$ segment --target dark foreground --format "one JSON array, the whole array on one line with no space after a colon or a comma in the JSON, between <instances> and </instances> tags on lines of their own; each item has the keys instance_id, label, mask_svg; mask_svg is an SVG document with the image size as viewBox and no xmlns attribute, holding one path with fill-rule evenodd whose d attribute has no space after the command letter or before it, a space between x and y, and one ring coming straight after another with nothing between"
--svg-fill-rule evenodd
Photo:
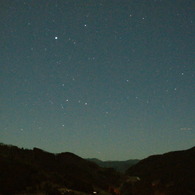
<instances>
[{"instance_id":1,"label":"dark foreground","mask_svg":"<svg viewBox=\"0 0 195 195\"><path fill-rule=\"evenodd\" d=\"M21 149L15 146L11 146L0 144L0 195L11 195L15 194L20 195L60 195L64 194L75 195L99 194L104 195L170 195L195 195L195 147L188 150L167 153L162 155L151 156L139 162L135 165L131 167L123 174L116 171L112 168L103 168L94 163L67 152L66 153L54 154L49 153L35 147L33 150Z\"/></svg>"}]
</instances>

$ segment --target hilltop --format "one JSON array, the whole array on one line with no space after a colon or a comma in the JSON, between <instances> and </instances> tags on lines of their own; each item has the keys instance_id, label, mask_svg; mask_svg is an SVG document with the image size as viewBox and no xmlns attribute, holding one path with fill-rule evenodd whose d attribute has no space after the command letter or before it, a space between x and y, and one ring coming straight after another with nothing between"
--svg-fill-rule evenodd
<instances>
[{"instance_id":1,"label":"hilltop","mask_svg":"<svg viewBox=\"0 0 195 195\"><path fill-rule=\"evenodd\" d=\"M110 185L118 185L120 178L119 174L112 169L100 167L94 163L86 160L72 153L66 152L65 153L53 154L42 150L38 148L34 148L33 150L21 149L15 146L11 146L0 144L0 194L14 194L24 192L32 193L39 192L43 192L49 194L58 194L60 188L65 188L78 191L87 193L91 193L95 190L100 190L106 191Z\"/></svg>"},{"instance_id":2,"label":"hilltop","mask_svg":"<svg viewBox=\"0 0 195 195\"><path fill-rule=\"evenodd\" d=\"M195 179L195 147L187 150L171 152L160 155L154 155L142 160L138 163L127 170L126 174L130 177L135 176L140 178L140 181L135 182L132 187L129 188L129 191L133 192L134 195L152 195L150 194L159 195L190 195L195 194L195 185L194 187ZM124 188L124 191L128 192L128 190Z\"/></svg>"},{"instance_id":3,"label":"hilltop","mask_svg":"<svg viewBox=\"0 0 195 195\"><path fill-rule=\"evenodd\" d=\"M95 163L80 157L70 152L65 152L57 154L53 154L37 148L33 148L32 150L19 148L15 146L0 144L0 195L14 195L12 194L22 195L26 194L33 195L52 195L69 194L84 195L97 193L101 195L174 195L191 195L195 194L195 189L194 185L195 181L195 147L187 150L170 152L160 155L154 155L144 159L131 166L124 174L118 172L112 168L105 168L100 166L112 166L120 162L103 162L96 159L91 159L97 163Z\"/></svg>"}]
</instances>

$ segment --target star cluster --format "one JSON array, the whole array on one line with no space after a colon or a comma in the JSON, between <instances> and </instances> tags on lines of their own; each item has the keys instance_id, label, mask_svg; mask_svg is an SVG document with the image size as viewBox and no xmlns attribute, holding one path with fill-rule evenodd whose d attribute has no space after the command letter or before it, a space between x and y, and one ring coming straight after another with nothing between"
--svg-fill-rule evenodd
<instances>
[{"instance_id":1,"label":"star cluster","mask_svg":"<svg viewBox=\"0 0 195 195\"><path fill-rule=\"evenodd\" d=\"M106 160L110 159L114 160L146 157L151 154L192 147L194 143L194 64L194 19L193 0L162 1L158 0L138 1L133 0L121 1L102 0L94 1L58 0L36 1L17 0L19 1L7 1L2 4L0 36L1 92L1 108L0 141L28 148L36 146L52 152L71 151L83 157L95 157Z\"/></svg>"}]
</instances>

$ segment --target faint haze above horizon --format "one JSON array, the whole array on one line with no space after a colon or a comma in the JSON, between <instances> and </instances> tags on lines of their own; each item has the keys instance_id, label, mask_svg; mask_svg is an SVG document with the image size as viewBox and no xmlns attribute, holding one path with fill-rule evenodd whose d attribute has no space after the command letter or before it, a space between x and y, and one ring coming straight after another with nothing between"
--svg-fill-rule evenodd
<instances>
[{"instance_id":1,"label":"faint haze above horizon","mask_svg":"<svg viewBox=\"0 0 195 195\"><path fill-rule=\"evenodd\" d=\"M84 158L97 158L103 160L117 160L142 159L153 154L160 154L171 151L188 149L194 146L195 134L194 106L195 100L195 77L195 43L194 39L195 29L195 4L193 0L143 0L139 1L133 0L116 1L108 0L99 0L95 1L85 0L45 0L41 1L15 0L3 0L0 4L0 98L0 142L26 148L37 147L52 153L71 152Z\"/></svg>"}]
</instances>

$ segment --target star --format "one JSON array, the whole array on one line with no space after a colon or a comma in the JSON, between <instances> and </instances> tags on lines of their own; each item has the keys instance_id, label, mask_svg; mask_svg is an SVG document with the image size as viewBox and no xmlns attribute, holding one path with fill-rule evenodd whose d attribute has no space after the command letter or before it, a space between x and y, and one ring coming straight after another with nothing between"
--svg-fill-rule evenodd
<instances>
[{"instance_id":1,"label":"star","mask_svg":"<svg viewBox=\"0 0 195 195\"><path fill-rule=\"evenodd\" d=\"M0 124L0 129L7 127L2 141L9 143L16 141L29 147L36 145L37 133L41 139L47 138L49 142L40 142L40 147L55 151L60 148L59 152L69 148L84 157L94 156L99 151L104 151L99 157L104 158L119 158L128 159L132 152L127 148L133 148L135 153L140 159L151 151L152 145L158 142L159 152L170 148L166 146L181 147L192 143L192 137L179 138L182 132L170 134L168 130L188 130L192 128L189 133L193 131L194 124L193 115L194 94L193 87L194 80L193 63L194 56L191 50L194 37L190 36L193 32L193 14L190 10L186 13L192 1L185 1L181 4L177 5L177 9L172 9L172 5L160 0L154 0L149 4L142 5L129 0L127 9L123 9L127 4L121 0L120 6L115 3L110 5L109 10L104 2L91 1L90 6L84 1L79 1L79 6L77 11L72 9L73 1L68 1L64 4L57 1L50 1L46 7L42 1L32 4L25 0L25 7L30 8L30 12L20 12L20 8L24 6L23 1L14 4L9 1L5 1L6 7L14 10L15 14L6 14L1 24L7 27L8 31L2 35L7 44L0 44L2 72L0 90L4 92L2 99L4 105L1 110L3 118ZM63 146L59 147L59 135L70 142L64 141ZM96 138L95 147L89 148L91 141L90 139ZM184 30L179 32L180 36L177 36L177 30L182 26ZM162 133L166 140L171 143L163 144ZM79 144L72 144L75 140L77 135ZM31 17L31 13L36 13L38 17ZM147 138L140 142L143 134ZM135 138L134 142L129 141L130 137ZM164 119L172 118L165 124ZM122 139L123 144L115 144ZM161 2L162 8L155 2ZM150 135L154 135L155 139L150 139ZM171 9L171 14L166 12ZM113 145L117 150L112 150ZM14 17L18 14L22 17ZM86 135L90 131L90 136Z\"/></svg>"},{"instance_id":2,"label":"star","mask_svg":"<svg viewBox=\"0 0 195 195\"><path fill-rule=\"evenodd\" d=\"M189 131L193 129L188 127L182 127L184 128L180 128L180 130L185 131Z\"/></svg>"},{"instance_id":3,"label":"star","mask_svg":"<svg viewBox=\"0 0 195 195\"><path fill-rule=\"evenodd\" d=\"M51 100L49 100L50 104L54 104L55 103Z\"/></svg>"}]
</instances>

